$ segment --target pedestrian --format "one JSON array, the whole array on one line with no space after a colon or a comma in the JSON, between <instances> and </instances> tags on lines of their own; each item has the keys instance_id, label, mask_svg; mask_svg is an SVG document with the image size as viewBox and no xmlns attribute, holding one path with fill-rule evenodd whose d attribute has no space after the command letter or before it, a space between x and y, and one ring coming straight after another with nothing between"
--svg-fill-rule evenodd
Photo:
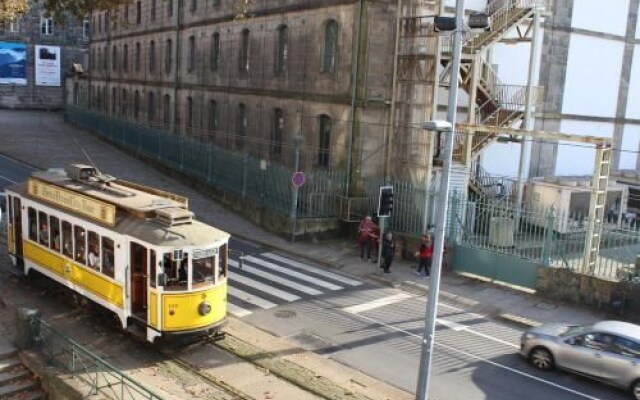
<instances>
[{"instance_id":1,"label":"pedestrian","mask_svg":"<svg viewBox=\"0 0 640 400\"><path fill-rule=\"evenodd\" d=\"M375 234L374 233L377 228L376 224L372 220L371 216L367 215L360 223L358 229L358 237L357 241L360 249L360 256L361 260L364 260L365 251L367 255L367 260L370 260L371 256L371 252L372 244Z\"/></svg>"},{"instance_id":2,"label":"pedestrian","mask_svg":"<svg viewBox=\"0 0 640 400\"><path fill-rule=\"evenodd\" d=\"M395 244L392 232L389 232L384 235L382 245L382 262L381 267L384 271L384 273L389 273L391 264L392 264L395 252Z\"/></svg>"},{"instance_id":3,"label":"pedestrian","mask_svg":"<svg viewBox=\"0 0 640 400\"><path fill-rule=\"evenodd\" d=\"M425 234L426 235L422 235L420 244L419 251L415 254L419 262L416 274L421 275L422 270L425 269L425 277L430 275L431 264L433 251L433 245L430 236Z\"/></svg>"}]
</instances>

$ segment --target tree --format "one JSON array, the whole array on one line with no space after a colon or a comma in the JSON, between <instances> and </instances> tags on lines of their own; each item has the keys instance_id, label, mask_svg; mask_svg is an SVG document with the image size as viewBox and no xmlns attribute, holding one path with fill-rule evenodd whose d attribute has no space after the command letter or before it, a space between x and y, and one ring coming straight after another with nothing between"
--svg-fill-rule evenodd
<instances>
[{"instance_id":1,"label":"tree","mask_svg":"<svg viewBox=\"0 0 640 400\"><path fill-rule=\"evenodd\" d=\"M126 4L131 2L131 0L42 0L43 5L45 10L56 18L63 18L64 13L69 13L79 19L83 19L93 11L102 11L116 8L121 5ZM31 1L37 2L39 0L0 0L0 22L14 19L28 12Z\"/></svg>"}]
</instances>

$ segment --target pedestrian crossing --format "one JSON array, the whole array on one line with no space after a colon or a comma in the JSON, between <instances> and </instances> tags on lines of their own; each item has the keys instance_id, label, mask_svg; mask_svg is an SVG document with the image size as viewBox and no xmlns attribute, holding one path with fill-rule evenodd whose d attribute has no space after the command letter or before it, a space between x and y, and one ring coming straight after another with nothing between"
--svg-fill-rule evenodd
<instances>
[{"instance_id":1,"label":"pedestrian crossing","mask_svg":"<svg viewBox=\"0 0 640 400\"><path fill-rule=\"evenodd\" d=\"M231 272L229 281L228 304L228 313L240 318L247 316L258 310L264 310L274 308L279 305L338 291L363 284L362 282L336 273L319 268L276 254L269 252L243 257L242 269L237 258L230 258L228 262Z\"/></svg>"}]
</instances>

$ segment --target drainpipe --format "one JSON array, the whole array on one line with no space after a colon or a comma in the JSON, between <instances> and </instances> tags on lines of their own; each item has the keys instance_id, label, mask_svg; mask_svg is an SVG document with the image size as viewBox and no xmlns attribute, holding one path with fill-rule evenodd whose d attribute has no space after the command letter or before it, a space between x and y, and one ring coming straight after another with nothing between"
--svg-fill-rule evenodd
<instances>
[{"instance_id":1,"label":"drainpipe","mask_svg":"<svg viewBox=\"0 0 640 400\"><path fill-rule=\"evenodd\" d=\"M360 45L362 33L362 19L364 0L359 0L358 11L358 24L356 38L354 45L352 68L352 88L351 111L351 118L349 130L349 137L347 175L346 179L345 192L346 197L350 197L350 187L352 172L354 140L354 134L357 104L358 84L358 79L360 67Z\"/></svg>"},{"instance_id":2,"label":"drainpipe","mask_svg":"<svg viewBox=\"0 0 640 400\"><path fill-rule=\"evenodd\" d=\"M177 127L178 118L177 118L179 110L178 105L178 85L179 67L180 45L180 26L181 6L181 0L176 0L174 8L175 22L174 28L175 32L174 39L175 37L175 52L173 88L174 110L172 119L173 133L178 135L178 125Z\"/></svg>"}]
</instances>

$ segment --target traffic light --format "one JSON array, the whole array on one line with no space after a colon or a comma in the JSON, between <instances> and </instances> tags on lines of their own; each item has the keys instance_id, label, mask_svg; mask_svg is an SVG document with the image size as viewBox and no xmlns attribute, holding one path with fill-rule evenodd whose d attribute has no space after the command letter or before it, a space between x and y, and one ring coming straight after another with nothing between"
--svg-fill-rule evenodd
<instances>
[{"instance_id":1,"label":"traffic light","mask_svg":"<svg viewBox=\"0 0 640 400\"><path fill-rule=\"evenodd\" d=\"M393 186L384 186L380 187L380 191L378 213L378 217L389 217L393 208L393 197L394 195L393 190Z\"/></svg>"}]
</instances>

